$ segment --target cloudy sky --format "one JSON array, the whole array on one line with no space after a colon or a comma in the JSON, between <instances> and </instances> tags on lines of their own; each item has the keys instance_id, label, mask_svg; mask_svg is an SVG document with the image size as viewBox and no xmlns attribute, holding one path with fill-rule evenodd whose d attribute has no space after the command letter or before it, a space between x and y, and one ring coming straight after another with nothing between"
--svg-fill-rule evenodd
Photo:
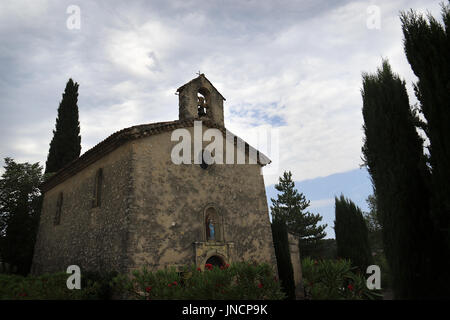
<instances>
[{"instance_id":1,"label":"cloudy sky","mask_svg":"<svg viewBox=\"0 0 450 320\"><path fill-rule=\"evenodd\" d=\"M361 163L362 128L361 71L374 72L383 57L388 58L394 70L406 80L412 103L416 101L413 96L411 83L415 80L403 53L399 11L411 8L440 17L440 1L427 0L365 1L323 1L319 0L275 1L238 0L234 1L121 1L1 0L0 9L0 158L11 157L20 162L40 162L44 166L55 122L56 113L66 82L70 77L79 83L79 107L83 153L116 130L134 125L178 119L177 88L195 77L199 70L207 76L225 97L225 125L234 133L253 143L255 128L278 134L276 169L264 177L269 195L273 193L273 185L283 170L291 170L299 186L305 181L316 183L315 191L303 190L313 201L313 209L331 208L334 195L347 190L349 198L355 195L360 206L365 206L363 199L371 190L366 171L358 169ZM332 188L319 182L330 176L340 182ZM332 213L327 213L325 219L330 224ZM80 25L73 23L77 17L79 8Z\"/></svg>"}]
</instances>

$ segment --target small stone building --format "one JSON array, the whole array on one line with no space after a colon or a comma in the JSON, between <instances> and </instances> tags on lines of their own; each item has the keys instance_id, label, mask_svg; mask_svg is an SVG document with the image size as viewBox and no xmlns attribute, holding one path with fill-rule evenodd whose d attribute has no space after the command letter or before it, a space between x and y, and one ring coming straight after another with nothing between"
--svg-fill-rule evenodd
<instances>
[{"instance_id":1,"label":"small stone building","mask_svg":"<svg viewBox=\"0 0 450 320\"><path fill-rule=\"evenodd\" d=\"M269 162L267 158L237 137L227 141L228 132L224 125L223 97L202 73L196 78L178 89L179 105L179 120L133 126L114 133L55 174L42 185L44 197L32 268L33 273L65 271L69 265L78 265L82 270L127 272L146 265L152 269L193 264L202 267L207 263L218 265L240 261L267 262L275 267L276 263L262 171L262 167ZM195 163L196 154L192 153L192 163L175 164L172 158L173 148L179 141L172 141L172 133L177 129L185 129L194 136L195 124L201 121L202 133L212 127L220 131L225 149L234 150L235 157L245 156L246 164L206 164L202 156L201 163ZM250 154L258 155L255 162L250 161ZM211 142L202 142L202 149ZM239 148L239 142L246 147Z\"/></svg>"}]
</instances>

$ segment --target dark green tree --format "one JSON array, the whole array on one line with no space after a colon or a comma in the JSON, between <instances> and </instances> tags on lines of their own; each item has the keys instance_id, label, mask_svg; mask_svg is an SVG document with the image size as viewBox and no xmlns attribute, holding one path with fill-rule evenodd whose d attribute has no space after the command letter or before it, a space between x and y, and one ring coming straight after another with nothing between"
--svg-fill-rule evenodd
<instances>
[{"instance_id":1,"label":"dark green tree","mask_svg":"<svg viewBox=\"0 0 450 320\"><path fill-rule=\"evenodd\" d=\"M70 78L66 85L65 91L62 97L58 110L58 115L56 121L56 128L53 132L53 137L50 144L50 148L46 163L45 173L52 173L56 172L69 163L79 157L81 150L81 143L79 117L77 102L78 100L78 83L74 83Z\"/></svg>"},{"instance_id":2,"label":"dark green tree","mask_svg":"<svg viewBox=\"0 0 450 320\"><path fill-rule=\"evenodd\" d=\"M16 163L12 158L5 158L5 171L0 180L0 255L5 262L16 268L18 273L25 275L29 272L31 265L38 226L42 199L39 187L43 180L42 171L42 167L37 163L33 164L25 163Z\"/></svg>"},{"instance_id":3,"label":"dark green tree","mask_svg":"<svg viewBox=\"0 0 450 320\"><path fill-rule=\"evenodd\" d=\"M336 259L337 257L336 239L322 239L318 241L317 242L312 249L313 250L304 249L303 254L301 258L305 257L309 257L315 260L330 259Z\"/></svg>"},{"instance_id":4,"label":"dark green tree","mask_svg":"<svg viewBox=\"0 0 450 320\"><path fill-rule=\"evenodd\" d=\"M338 257L351 260L353 266L357 267L361 273L365 274L367 266L371 265L373 261L368 238L368 231L361 209L358 207L350 200L341 195L340 198L335 197L335 232L337 248L337 253Z\"/></svg>"},{"instance_id":5,"label":"dark green tree","mask_svg":"<svg viewBox=\"0 0 450 320\"><path fill-rule=\"evenodd\" d=\"M393 73L388 62L383 60L381 68L374 74L363 73L363 86L362 90L364 127L363 159L371 176L377 201L378 216L382 226L384 251L389 264L393 280L392 285L396 298L405 299L425 298L449 296L448 253L443 245L443 238L437 233L430 216L430 194L429 185L430 175L423 152L423 140L418 134L415 127L416 119L410 107L405 82Z\"/></svg>"},{"instance_id":6,"label":"dark green tree","mask_svg":"<svg viewBox=\"0 0 450 320\"><path fill-rule=\"evenodd\" d=\"M278 273L281 285L283 291L286 295L287 299L295 299L295 288L293 268L291 258L289 247L288 236L287 230L285 222L281 219L273 218L271 226L272 230L272 234L277 264Z\"/></svg>"},{"instance_id":7,"label":"dark green tree","mask_svg":"<svg viewBox=\"0 0 450 320\"><path fill-rule=\"evenodd\" d=\"M315 251L320 249L320 241L326 236L325 229L328 225L317 225L323 218L318 214L313 214L305 210L309 207L310 201L306 199L303 193L299 193L295 188L295 184L292 180L292 172L283 172L283 176L279 178L279 183L274 186L278 192L277 199L271 199L272 202L271 211L272 216L286 222L288 232L298 237L299 241L300 254L304 257Z\"/></svg>"},{"instance_id":8,"label":"dark green tree","mask_svg":"<svg viewBox=\"0 0 450 320\"><path fill-rule=\"evenodd\" d=\"M377 207L375 195L369 195L366 201L369 207L369 212L363 212L364 219L368 230L368 234L369 242L372 251L379 252L383 250L382 233L382 227L379 220Z\"/></svg>"},{"instance_id":9,"label":"dark green tree","mask_svg":"<svg viewBox=\"0 0 450 320\"><path fill-rule=\"evenodd\" d=\"M420 110L426 120L426 124L422 123L422 127L428 136L430 144L429 149L432 172L432 212L435 223L446 239L448 247L447 251L450 251L450 124L450 6L442 5L442 16L444 24L440 24L430 13L427 18L422 15L416 13L412 10L400 13L404 38L404 50L409 63L418 80L414 87L416 95L420 103Z\"/></svg>"},{"instance_id":10,"label":"dark green tree","mask_svg":"<svg viewBox=\"0 0 450 320\"><path fill-rule=\"evenodd\" d=\"M321 247L320 245L321 250L317 256L312 256L312 257L320 259L336 259L337 257L337 252L336 239L323 239L319 242L321 242Z\"/></svg>"}]
</instances>

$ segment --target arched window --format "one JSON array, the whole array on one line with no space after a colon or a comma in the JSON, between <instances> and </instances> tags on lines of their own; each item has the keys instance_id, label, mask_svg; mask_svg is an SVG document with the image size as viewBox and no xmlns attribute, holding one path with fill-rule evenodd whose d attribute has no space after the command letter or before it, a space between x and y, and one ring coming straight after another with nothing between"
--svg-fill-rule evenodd
<instances>
[{"instance_id":1,"label":"arched window","mask_svg":"<svg viewBox=\"0 0 450 320\"><path fill-rule=\"evenodd\" d=\"M207 115L209 111L210 97L209 91L205 88L200 88L197 93L197 95L198 103L197 101L198 114L199 118Z\"/></svg>"},{"instance_id":2,"label":"arched window","mask_svg":"<svg viewBox=\"0 0 450 320\"><path fill-rule=\"evenodd\" d=\"M97 170L95 178L94 190L93 197L92 206L93 208L102 206L101 205L101 193L103 177L103 172L101 168Z\"/></svg>"},{"instance_id":3,"label":"arched window","mask_svg":"<svg viewBox=\"0 0 450 320\"><path fill-rule=\"evenodd\" d=\"M63 200L63 194L61 191L58 196L56 212L55 211L54 221L54 225L59 225L60 223L62 210Z\"/></svg>"}]
</instances>

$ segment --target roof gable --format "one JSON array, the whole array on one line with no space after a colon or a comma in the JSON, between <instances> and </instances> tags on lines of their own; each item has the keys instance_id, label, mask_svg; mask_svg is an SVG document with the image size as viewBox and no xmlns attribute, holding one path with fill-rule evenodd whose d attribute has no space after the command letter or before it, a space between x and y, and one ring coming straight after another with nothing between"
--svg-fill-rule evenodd
<instances>
[{"instance_id":1,"label":"roof gable","mask_svg":"<svg viewBox=\"0 0 450 320\"><path fill-rule=\"evenodd\" d=\"M194 119L178 120L166 122L161 122L134 126L117 131L87 151L78 158L65 166L45 181L41 186L42 192L46 192L69 178L116 149L127 142L133 140L174 130L180 128L190 127L194 126ZM257 156L257 163L262 166L268 164L272 161L262 153L237 136L233 134L224 127L220 126L210 120L206 120L201 123L209 128L217 128L225 135L228 133L236 137L234 144L236 145L238 140L245 142L245 151L254 150Z\"/></svg>"},{"instance_id":2,"label":"roof gable","mask_svg":"<svg viewBox=\"0 0 450 320\"><path fill-rule=\"evenodd\" d=\"M193 79L187 83L177 89L177 92L181 92L184 88L193 84L201 80L202 79L208 82L211 87L218 93L223 100L227 100L223 96L214 86L209 79L207 79L205 75L203 73L198 76L198 77Z\"/></svg>"}]
</instances>

